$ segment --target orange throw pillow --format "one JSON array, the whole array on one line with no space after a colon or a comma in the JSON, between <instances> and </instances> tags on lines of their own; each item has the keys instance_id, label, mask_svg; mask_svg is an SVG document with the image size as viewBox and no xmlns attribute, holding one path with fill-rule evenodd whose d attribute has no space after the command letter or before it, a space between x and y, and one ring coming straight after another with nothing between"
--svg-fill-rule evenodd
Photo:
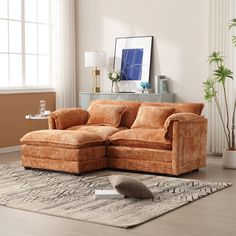
<instances>
[{"instance_id":1,"label":"orange throw pillow","mask_svg":"<svg viewBox=\"0 0 236 236\"><path fill-rule=\"evenodd\" d=\"M168 107L147 106L146 106L141 106L138 111L138 113L136 119L131 127L131 129L134 128L163 128L165 121L169 115L170 116L174 111L174 108Z\"/></svg>"},{"instance_id":2,"label":"orange throw pillow","mask_svg":"<svg viewBox=\"0 0 236 236\"><path fill-rule=\"evenodd\" d=\"M92 109L93 110L89 112L90 116L87 122L87 125L104 125L116 127L120 126L121 118L127 108L126 106L120 105L110 105L98 104Z\"/></svg>"}]
</instances>

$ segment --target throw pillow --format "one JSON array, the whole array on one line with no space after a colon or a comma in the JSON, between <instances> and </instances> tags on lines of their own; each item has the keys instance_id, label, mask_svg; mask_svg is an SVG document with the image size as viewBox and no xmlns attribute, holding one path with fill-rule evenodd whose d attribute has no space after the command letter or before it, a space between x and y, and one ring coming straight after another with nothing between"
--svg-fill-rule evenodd
<instances>
[{"instance_id":1,"label":"throw pillow","mask_svg":"<svg viewBox=\"0 0 236 236\"><path fill-rule=\"evenodd\" d=\"M154 197L153 193L148 189L148 187L141 182L133 178L121 175L113 175L108 177L113 187L114 188L121 194L128 197L140 199L153 199Z\"/></svg>"},{"instance_id":2,"label":"throw pillow","mask_svg":"<svg viewBox=\"0 0 236 236\"><path fill-rule=\"evenodd\" d=\"M169 116L174 112L174 108L169 107L165 107L147 106L141 106L138 111L137 117L136 118L131 128L163 128L164 123L168 116Z\"/></svg>"},{"instance_id":3,"label":"throw pillow","mask_svg":"<svg viewBox=\"0 0 236 236\"><path fill-rule=\"evenodd\" d=\"M87 125L104 125L116 127L120 126L121 118L127 108L126 106L122 105L114 105L100 104L96 104L93 110L89 112L90 115L88 121L87 120Z\"/></svg>"}]
</instances>

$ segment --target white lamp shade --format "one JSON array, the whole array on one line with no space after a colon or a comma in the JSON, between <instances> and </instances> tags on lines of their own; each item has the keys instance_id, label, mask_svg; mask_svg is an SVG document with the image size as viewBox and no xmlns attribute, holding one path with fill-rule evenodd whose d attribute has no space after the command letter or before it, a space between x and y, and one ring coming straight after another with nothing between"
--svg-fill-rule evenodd
<instances>
[{"instance_id":1,"label":"white lamp shade","mask_svg":"<svg viewBox=\"0 0 236 236\"><path fill-rule=\"evenodd\" d=\"M85 52L85 67L102 67L106 66L106 54L105 52L97 51L93 51L89 52Z\"/></svg>"}]
</instances>

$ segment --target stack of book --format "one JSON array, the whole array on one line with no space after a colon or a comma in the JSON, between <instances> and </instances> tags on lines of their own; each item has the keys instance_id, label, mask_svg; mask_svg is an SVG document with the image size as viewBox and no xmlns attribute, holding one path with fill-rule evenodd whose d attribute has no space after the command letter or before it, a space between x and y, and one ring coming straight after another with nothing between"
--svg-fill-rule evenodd
<instances>
[{"instance_id":1,"label":"stack of book","mask_svg":"<svg viewBox=\"0 0 236 236\"><path fill-rule=\"evenodd\" d=\"M119 193L114 189L115 190L95 190L95 199L104 199L108 198L112 199L110 198L121 199L125 197L125 196Z\"/></svg>"},{"instance_id":2,"label":"stack of book","mask_svg":"<svg viewBox=\"0 0 236 236\"><path fill-rule=\"evenodd\" d=\"M168 93L168 79L165 75L161 75L159 76L155 76L155 93Z\"/></svg>"}]
</instances>

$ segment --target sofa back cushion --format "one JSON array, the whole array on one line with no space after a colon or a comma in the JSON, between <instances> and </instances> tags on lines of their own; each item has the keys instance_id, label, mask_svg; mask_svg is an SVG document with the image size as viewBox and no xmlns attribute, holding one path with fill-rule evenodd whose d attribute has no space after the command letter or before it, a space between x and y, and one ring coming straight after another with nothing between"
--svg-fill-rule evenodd
<instances>
[{"instance_id":1,"label":"sofa back cushion","mask_svg":"<svg viewBox=\"0 0 236 236\"><path fill-rule=\"evenodd\" d=\"M140 102L132 101L122 101L104 100L96 100L92 101L88 109L89 113L93 112L94 109L96 109L96 105L98 104L102 104L119 105L123 105L127 107L127 108L121 118L120 126L123 126L129 128L131 127L133 123L136 118L137 113L139 108L141 104Z\"/></svg>"},{"instance_id":2,"label":"sofa back cushion","mask_svg":"<svg viewBox=\"0 0 236 236\"><path fill-rule=\"evenodd\" d=\"M169 103L151 102L144 102L140 105L143 106L150 106L167 107L171 107L175 109L174 112L174 113L178 113L182 112L186 113L194 113L200 115L203 109L204 105L203 103Z\"/></svg>"},{"instance_id":3,"label":"sofa back cushion","mask_svg":"<svg viewBox=\"0 0 236 236\"><path fill-rule=\"evenodd\" d=\"M159 128L163 128L165 121L174 111L174 108L168 107L147 106L146 106L141 106L138 111L138 113L136 119L131 127L132 128L154 128L158 129Z\"/></svg>"},{"instance_id":4,"label":"sofa back cushion","mask_svg":"<svg viewBox=\"0 0 236 236\"><path fill-rule=\"evenodd\" d=\"M123 105L119 105L101 104L95 104L93 109L89 111L89 118L87 122L87 125L106 125L110 126L117 127L120 125L121 119L122 116L127 108L127 107Z\"/></svg>"}]
</instances>

